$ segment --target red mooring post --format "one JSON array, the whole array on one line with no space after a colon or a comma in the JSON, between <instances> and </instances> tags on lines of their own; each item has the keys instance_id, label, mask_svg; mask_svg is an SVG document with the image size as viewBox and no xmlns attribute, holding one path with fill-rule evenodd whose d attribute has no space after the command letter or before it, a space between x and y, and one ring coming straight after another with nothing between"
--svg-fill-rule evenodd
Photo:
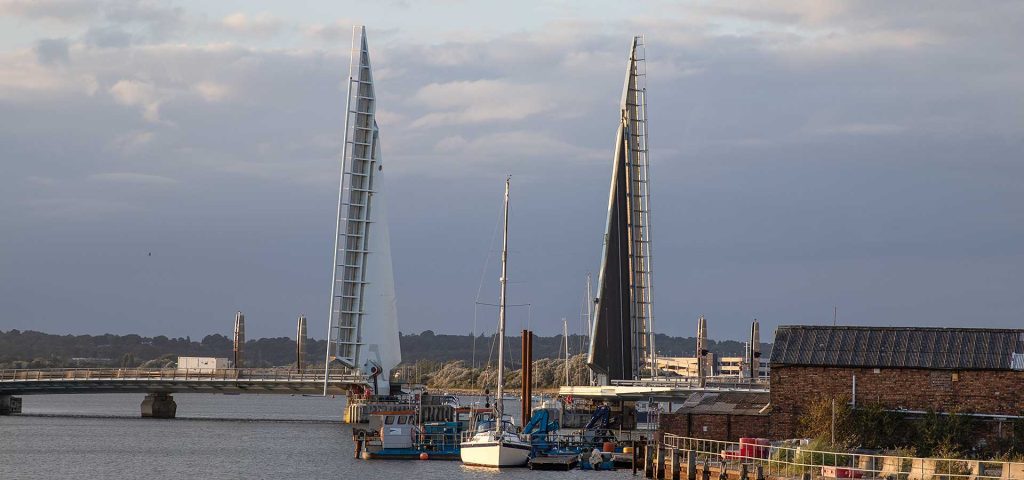
<instances>
[{"instance_id":1,"label":"red mooring post","mask_svg":"<svg viewBox=\"0 0 1024 480\"><path fill-rule=\"evenodd\" d=\"M527 399L528 415L523 419L524 425L530 418L530 410L532 410L533 374L532 362L533 354L533 339L534 335L530 329L527 336L528 342L528 357L529 361L527 365L528 379L528 392Z\"/></svg>"},{"instance_id":2,"label":"red mooring post","mask_svg":"<svg viewBox=\"0 0 1024 480\"><path fill-rule=\"evenodd\" d=\"M521 411L521 420L523 427L530 419L531 414L532 382L532 331L524 329L522 332L522 342L521 346L522 354L521 380L522 386Z\"/></svg>"}]
</instances>

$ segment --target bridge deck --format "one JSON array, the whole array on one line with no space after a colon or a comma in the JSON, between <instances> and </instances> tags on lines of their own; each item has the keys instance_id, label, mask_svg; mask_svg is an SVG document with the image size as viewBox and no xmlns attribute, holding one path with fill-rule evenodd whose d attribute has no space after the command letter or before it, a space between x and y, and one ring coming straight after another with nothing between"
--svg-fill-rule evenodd
<instances>
[{"instance_id":1,"label":"bridge deck","mask_svg":"<svg viewBox=\"0 0 1024 480\"><path fill-rule=\"evenodd\" d=\"M559 389L559 394L591 399L644 400L651 398L669 400L684 398L693 393L737 392L754 393L769 392L769 383L767 379L746 379L724 376L713 376L702 379L695 377L676 377L627 381L614 381L609 386L564 386Z\"/></svg>"},{"instance_id":2,"label":"bridge deck","mask_svg":"<svg viewBox=\"0 0 1024 480\"><path fill-rule=\"evenodd\" d=\"M89 369L0 370L0 395L17 395L71 393L115 393L120 392L169 393L192 392L219 393L254 393L319 394L324 392L324 372L301 372L291 369L156 369L100 368ZM348 370L331 370L327 382L327 394L345 394L355 385L367 385L367 378L357 372Z\"/></svg>"}]
</instances>

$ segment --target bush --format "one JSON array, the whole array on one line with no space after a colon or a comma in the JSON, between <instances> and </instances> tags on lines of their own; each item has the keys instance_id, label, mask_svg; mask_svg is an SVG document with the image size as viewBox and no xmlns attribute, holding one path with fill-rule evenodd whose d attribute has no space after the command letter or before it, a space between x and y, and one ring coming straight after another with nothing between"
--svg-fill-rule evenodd
<instances>
[{"instance_id":1,"label":"bush","mask_svg":"<svg viewBox=\"0 0 1024 480\"><path fill-rule=\"evenodd\" d=\"M885 410L882 406L875 404L853 410L853 421L855 433L859 440L859 444L864 448L873 449L891 449L913 444L915 433L914 429L901 414Z\"/></svg>"},{"instance_id":2,"label":"bush","mask_svg":"<svg viewBox=\"0 0 1024 480\"><path fill-rule=\"evenodd\" d=\"M944 414L928 411L919 423L917 445L919 453L924 456L940 456L939 453L955 453L958 457L975 449L977 439L975 434L976 422L973 417L955 412Z\"/></svg>"}]
</instances>

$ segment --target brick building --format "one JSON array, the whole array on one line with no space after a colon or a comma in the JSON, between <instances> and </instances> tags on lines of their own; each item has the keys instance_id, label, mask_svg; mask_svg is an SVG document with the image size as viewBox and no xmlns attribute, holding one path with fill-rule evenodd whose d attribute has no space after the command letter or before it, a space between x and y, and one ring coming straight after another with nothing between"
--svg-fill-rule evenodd
<instances>
[{"instance_id":1,"label":"brick building","mask_svg":"<svg viewBox=\"0 0 1024 480\"><path fill-rule=\"evenodd\" d=\"M796 436L799 417L811 402L822 396L850 399L854 406L879 405L884 408L914 413L928 410L980 414L992 422L1005 422L1007 418L1024 414L1024 330L1013 329L779 326L770 358L770 383L771 419L769 423L769 436L773 438L791 438Z\"/></svg>"},{"instance_id":2,"label":"brick building","mask_svg":"<svg viewBox=\"0 0 1024 480\"><path fill-rule=\"evenodd\" d=\"M770 429L770 418L768 412L769 392L740 392L708 392L691 394L681 406L672 413L661 415L660 430L677 435L715 440L734 441L742 437L767 437Z\"/></svg>"}]
</instances>

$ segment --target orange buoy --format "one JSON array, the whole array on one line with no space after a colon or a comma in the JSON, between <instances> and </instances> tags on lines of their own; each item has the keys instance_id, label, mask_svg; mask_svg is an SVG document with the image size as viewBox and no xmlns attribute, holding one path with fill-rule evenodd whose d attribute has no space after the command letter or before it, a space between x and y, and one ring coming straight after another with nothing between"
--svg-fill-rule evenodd
<instances>
[{"instance_id":1,"label":"orange buoy","mask_svg":"<svg viewBox=\"0 0 1024 480\"><path fill-rule=\"evenodd\" d=\"M425 452L421 452L419 456L419 459L422 460L427 460L429 459L429 455Z\"/></svg>"}]
</instances>

